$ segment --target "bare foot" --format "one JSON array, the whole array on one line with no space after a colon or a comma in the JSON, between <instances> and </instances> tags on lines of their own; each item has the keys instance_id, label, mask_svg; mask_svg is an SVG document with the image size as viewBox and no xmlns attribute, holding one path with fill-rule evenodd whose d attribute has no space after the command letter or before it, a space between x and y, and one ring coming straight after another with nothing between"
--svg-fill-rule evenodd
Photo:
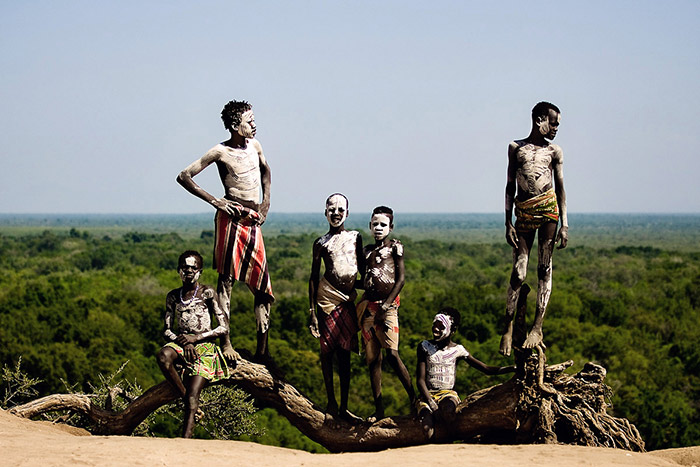
<instances>
[{"instance_id":1,"label":"bare foot","mask_svg":"<svg viewBox=\"0 0 700 467\"><path fill-rule=\"evenodd\" d=\"M346 409L341 409L338 413L338 418L339 418L351 424L356 424L362 422L363 420L362 418L355 415L348 410Z\"/></svg>"},{"instance_id":2,"label":"bare foot","mask_svg":"<svg viewBox=\"0 0 700 467\"><path fill-rule=\"evenodd\" d=\"M366 418L366 421L370 423L374 423L384 418L384 413L382 412L376 412Z\"/></svg>"},{"instance_id":3,"label":"bare foot","mask_svg":"<svg viewBox=\"0 0 700 467\"><path fill-rule=\"evenodd\" d=\"M329 402L325 410L326 413L334 417L338 415L338 408L337 403L331 403Z\"/></svg>"},{"instance_id":4,"label":"bare foot","mask_svg":"<svg viewBox=\"0 0 700 467\"><path fill-rule=\"evenodd\" d=\"M499 351L502 355L506 356L510 356L511 352L512 344L512 333L513 329L512 327L512 323L510 323L506 332L504 333L500 342L500 347Z\"/></svg>"},{"instance_id":5,"label":"bare foot","mask_svg":"<svg viewBox=\"0 0 700 467\"><path fill-rule=\"evenodd\" d=\"M542 331L539 329L535 329L533 328L528 335L523 345L524 348L533 348L542 343L543 337Z\"/></svg>"}]
</instances>

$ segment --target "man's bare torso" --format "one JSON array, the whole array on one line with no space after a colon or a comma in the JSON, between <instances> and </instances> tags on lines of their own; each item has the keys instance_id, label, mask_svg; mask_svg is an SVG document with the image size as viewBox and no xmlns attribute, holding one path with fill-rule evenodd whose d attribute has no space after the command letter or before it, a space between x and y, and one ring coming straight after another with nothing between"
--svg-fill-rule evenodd
<instances>
[{"instance_id":1,"label":"man's bare torso","mask_svg":"<svg viewBox=\"0 0 700 467\"><path fill-rule=\"evenodd\" d=\"M357 276L358 271L357 254L357 240L358 232L344 230L335 234L327 234L321 237L318 241L321 248L321 256L323 259L325 268L324 277L335 287L342 292L348 294L353 290Z\"/></svg>"},{"instance_id":2,"label":"man's bare torso","mask_svg":"<svg viewBox=\"0 0 700 467\"><path fill-rule=\"evenodd\" d=\"M553 162L558 158L561 153L560 149L557 145L551 144L545 147L541 147L528 143L524 140L510 143L518 147L515 151L517 194L516 198L521 201L524 201L545 192L553 187L552 166Z\"/></svg>"},{"instance_id":3,"label":"man's bare torso","mask_svg":"<svg viewBox=\"0 0 700 467\"><path fill-rule=\"evenodd\" d=\"M397 241L393 241L386 245L377 246L373 245L365 247L364 252L366 263L366 272L364 284L366 297L373 301L386 299L391 292L395 284L395 270L394 249L397 248L403 249L402 245Z\"/></svg>"},{"instance_id":4,"label":"man's bare torso","mask_svg":"<svg viewBox=\"0 0 700 467\"><path fill-rule=\"evenodd\" d=\"M220 152L216 162L220 177L226 193L225 197L252 209L256 209L260 199L260 189L261 183L260 160L255 140L249 140L245 149L234 148L221 144L212 149Z\"/></svg>"}]
</instances>

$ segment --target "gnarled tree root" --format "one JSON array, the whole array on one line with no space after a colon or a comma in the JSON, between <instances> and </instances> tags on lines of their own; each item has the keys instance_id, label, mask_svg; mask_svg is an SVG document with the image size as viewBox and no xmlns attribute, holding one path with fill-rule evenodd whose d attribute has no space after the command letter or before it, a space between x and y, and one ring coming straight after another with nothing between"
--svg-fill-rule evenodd
<instances>
[{"instance_id":1,"label":"gnarled tree root","mask_svg":"<svg viewBox=\"0 0 700 467\"><path fill-rule=\"evenodd\" d=\"M626 420L607 416L605 399L611 390L603 383L605 369L589 362L579 374L567 375L562 373L571 363L545 367L542 353L540 359L534 356L526 361L518 376L504 383L471 394L460 405L455 422L448 427L437 424L434 442L481 439L525 443L563 443L617 447L630 450L643 451L644 444L635 427ZM352 425L342 420L334 420L289 383L272 375L264 366L240 359L232 373L232 377L219 384L236 385L267 406L273 407L304 434L333 452L370 451L424 444L428 442L418 422L409 416L390 417L372 423L364 422ZM117 412L98 407L88 395L58 394L41 398L11 409L10 413L27 418L54 411L75 411L87 417L93 423L92 432L96 434L130 434L154 410L178 398L165 381L146 391L121 411Z\"/></svg>"}]
</instances>

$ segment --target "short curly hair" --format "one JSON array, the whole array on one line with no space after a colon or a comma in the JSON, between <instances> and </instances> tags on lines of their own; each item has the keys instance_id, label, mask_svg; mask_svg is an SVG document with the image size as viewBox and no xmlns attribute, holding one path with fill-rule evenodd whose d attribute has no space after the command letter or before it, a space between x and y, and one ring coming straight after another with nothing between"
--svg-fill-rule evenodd
<instances>
[{"instance_id":1,"label":"short curly hair","mask_svg":"<svg viewBox=\"0 0 700 467\"><path fill-rule=\"evenodd\" d=\"M226 129L230 131L236 129L241 122L241 117L243 113L252 109L251 104L246 101L238 101L232 100L225 105L221 113L221 118Z\"/></svg>"},{"instance_id":2,"label":"short curly hair","mask_svg":"<svg viewBox=\"0 0 700 467\"><path fill-rule=\"evenodd\" d=\"M552 110L557 113L561 113L558 107L550 102L543 101L536 104L533 108L531 113L531 117L534 122L538 117L549 117L549 111Z\"/></svg>"}]
</instances>

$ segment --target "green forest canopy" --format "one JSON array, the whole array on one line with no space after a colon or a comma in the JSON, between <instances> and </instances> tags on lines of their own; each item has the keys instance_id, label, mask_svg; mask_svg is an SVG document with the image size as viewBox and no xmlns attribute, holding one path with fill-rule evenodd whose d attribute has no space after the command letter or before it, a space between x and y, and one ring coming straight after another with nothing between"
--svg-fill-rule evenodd
<instances>
[{"instance_id":1,"label":"green forest canopy","mask_svg":"<svg viewBox=\"0 0 700 467\"><path fill-rule=\"evenodd\" d=\"M614 389L612 412L637 424L650 449L700 445L700 328L697 315L700 308L700 216L591 216L572 223L570 247L555 253L553 292L544 327L548 361L554 363L573 358L576 372L588 361L597 361L608 369L607 383ZM22 355L24 371L43 380L39 388L42 394L65 391L63 380L85 390L98 374L111 374L128 359L124 374L145 388L162 380L154 355L163 342L161 316L167 291L180 285L175 269L178 254L188 248L198 249L211 266L212 232L205 228L166 231L172 216L157 220L149 227L147 217L128 218L110 224L110 217L72 219L77 227L45 220L20 222L0 215L0 263L5 273L0 280L0 358L3 365L14 365ZM455 215L451 218L408 216L397 218L396 236L405 244L407 283L402 293L400 354L412 373L415 366L415 348L429 333L432 317L443 306L455 306L464 316L456 340L487 364L505 364L511 361L496 353L512 256L493 215ZM303 214L265 224L268 259L276 300L272 310L271 349L288 380L319 405L326 405L316 342L307 329L307 287L313 239L326 231L321 214L305 225ZM251 295L244 286L237 286L233 292L231 333L234 346L253 350L255 330ZM260 423L268 433L252 440L315 451L321 449L267 408L260 412ZM369 381L362 357L353 357L350 409L365 417L372 412ZM409 413L408 400L398 380L388 370L383 382L387 415ZM456 387L462 396L503 380L461 367ZM533 255L527 281L533 289L537 286ZM215 285L216 273L206 268L202 281ZM530 295L530 310L534 309L534 294Z\"/></svg>"}]
</instances>

